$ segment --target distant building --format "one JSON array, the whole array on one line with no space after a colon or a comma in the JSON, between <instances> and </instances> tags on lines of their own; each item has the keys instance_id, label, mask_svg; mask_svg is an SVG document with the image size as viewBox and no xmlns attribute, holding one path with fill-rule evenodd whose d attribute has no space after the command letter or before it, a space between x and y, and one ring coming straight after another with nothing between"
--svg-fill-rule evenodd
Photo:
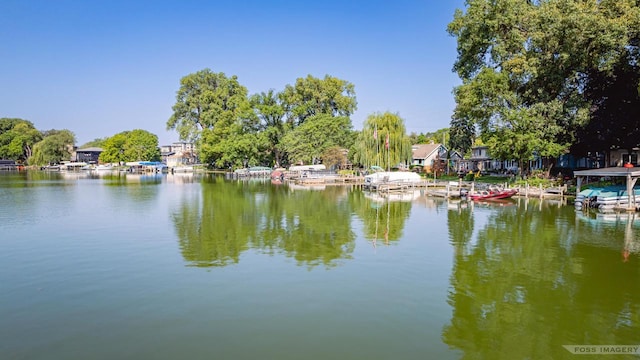
<instances>
[{"instance_id":1,"label":"distant building","mask_svg":"<svg viewBox=\"0 0 640 360\"><path fill-rule=\"evenodd\" d=\"M16 170L18 166L18 164L13 160L0 160L0 170Z\"/></svg>"},{"instance_id":2,"label":"distant building","mask_svg":"<svg viewBox=\"0 0 640 360\"><path fill-rule=\"evenodd\" d=\"M198 161L195 144L188 142L175 142L170 145L163 145L160 149L162 162L166 164L170 167L174 167L184 165L196 164Z\"/></svg>"},{"instance_id":3,"label":"distant building","mask_svg":"<svg viewBox=\"0 0 640 360\"><path fill-rule=\"evenodd\" d=\"M94 147L88 147L90 148L76 149L72 154L71 160L77 162L85 162L89 164L95 164L99 162L99 157L103 150L102 148Z\"/></svg>"}]
</instances>

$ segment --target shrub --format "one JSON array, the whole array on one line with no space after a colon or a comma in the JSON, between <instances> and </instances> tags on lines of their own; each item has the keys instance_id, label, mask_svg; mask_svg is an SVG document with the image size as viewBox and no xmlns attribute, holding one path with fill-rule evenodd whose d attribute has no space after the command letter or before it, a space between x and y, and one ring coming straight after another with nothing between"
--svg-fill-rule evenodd
<instances>
[{"instance_id":1,"label":"shrub","mask_svg":"<svg viewBox=\"0 0 640 360\"><path fill-rule=\"evenodd\" d=\"M515 183L516 186L520 186L523 187L527 185L527 184L531 187L537 187L542 186L543 188L556 186L557 184L556 180L549 179L532 177L525 180L517 180Z\"/></svg>"}]
</instances>

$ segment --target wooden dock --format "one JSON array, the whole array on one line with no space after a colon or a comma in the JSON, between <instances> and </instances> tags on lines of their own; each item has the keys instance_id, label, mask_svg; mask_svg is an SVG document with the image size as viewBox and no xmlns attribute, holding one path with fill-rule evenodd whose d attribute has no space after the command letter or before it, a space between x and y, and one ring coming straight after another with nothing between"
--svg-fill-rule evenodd
<instances>
[{"instance_id":1,"label":"wooden dock","mask_svg":"<svg viewBox=\"0 0 640 360\"><path fill-rule=\"evenodd\" d=\"M466 193L472 192L478 187L482 185L474 182L455 181L428 179L413 182L393 181L379 182L368 186L364 185L364 176L328 174L319 174L314 176L290 176L285 178L286 181L297 185L306 186L329 185L341 185L362 186L371 191L385 193L391 193L410 192L416 190L424 190L424 194L430 196L450 199L463 198ZM535 187L527 185L518 189L519 193L514 196L520 197L562 199L566 197L567 189L566 185L561 187L544 188L541 186ZM506 182L503 186L508 189Z\"/></svg>"}]
</instances>

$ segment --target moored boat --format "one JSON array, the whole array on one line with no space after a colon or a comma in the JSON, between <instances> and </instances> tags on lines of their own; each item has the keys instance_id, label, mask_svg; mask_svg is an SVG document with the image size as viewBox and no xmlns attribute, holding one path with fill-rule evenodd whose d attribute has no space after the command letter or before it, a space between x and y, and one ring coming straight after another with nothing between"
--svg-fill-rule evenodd
<instances>
[{"instance_id":1,"label":"moored boat","mask_svg":"<svg viewBox=\"0 0 640 360\"><path fill-rule=\"evenodd\" d=\"M418 174L411 172L377 172L372 174L364 176L364 186L371 189L376 188L382 184L393 185L416 185L420 183L423 179Z\"/></svg>"},{"instance_id":2,"label":"moored boat","mask_svg":"<svg viewBox=\"0 0 640 360\"><path fill-rule=\"evenodd\" d=\"M487 189L467 194L467 197L471 200L477 201L486 200L492 200L505 199L510 198L517 194L518 191L515 189L505 189L494 187L492 187Z\"/></svg>"},{"instance_id":3,"label":"moored boat","mask_svg":"<svg viewBox=\"0 0 640 360\"><path fill-rule=\"evenodd\" d=\"M95 167L95 170L100 171L109 171L114 170L114 167L110 164L100 164Z\"/></svg>"}]
</instances>

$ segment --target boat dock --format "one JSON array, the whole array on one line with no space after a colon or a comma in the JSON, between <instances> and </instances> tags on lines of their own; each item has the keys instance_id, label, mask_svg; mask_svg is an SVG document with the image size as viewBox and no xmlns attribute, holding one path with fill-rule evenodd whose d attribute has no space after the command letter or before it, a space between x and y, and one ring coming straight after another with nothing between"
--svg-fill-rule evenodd
<instances>
[{"instance_id":1,"label":"boat dock","mask_svg":"<svg viewBox=\"0 0 640 360\"><path fill-rule=\"evenodd\" d=\"M605 177L624 178L626 183L626 190L624 193L625 200L619 198L611 210L619 210L633 212L640 210L640 204L638 204L634 187L640 175L640 168L630 167L609 167L611 168L594 169L577 171L573 172L577 179L577 186L576 193L580 195L583 182L588 182L589 177Z\"/></svg>"},{"instance_id":2,"label":"boat dock","mask_svg":"<svg viewBox=\"0 0 640 360\"><path fill-rule=\"evenodd\" d=\"M297 186L332 186L347 185L359 187L369 191L385 194L396 194L421 190L424 195L448 199L465 198L468 194L480 191L485 187L496 186L506 190L517 190L515 197L521 197L547 199L564 199L567 194L567 186L545 188L526 185L518 188L510 188L507 182L500 184L488 184L464 181L460 179L456 181L449 180L425 179L414 173L404 172L388 172L376 173L365 176L353 174L346 175L328 171L314 171L306 170L304 171L288 172L282 171L280 176L274 179L279 182L293 184ZM265 170L249 172L244 169L233 173L226 173L226 178L238 179L260 177L270 177Z\"/></svg>"}]
</instances>

